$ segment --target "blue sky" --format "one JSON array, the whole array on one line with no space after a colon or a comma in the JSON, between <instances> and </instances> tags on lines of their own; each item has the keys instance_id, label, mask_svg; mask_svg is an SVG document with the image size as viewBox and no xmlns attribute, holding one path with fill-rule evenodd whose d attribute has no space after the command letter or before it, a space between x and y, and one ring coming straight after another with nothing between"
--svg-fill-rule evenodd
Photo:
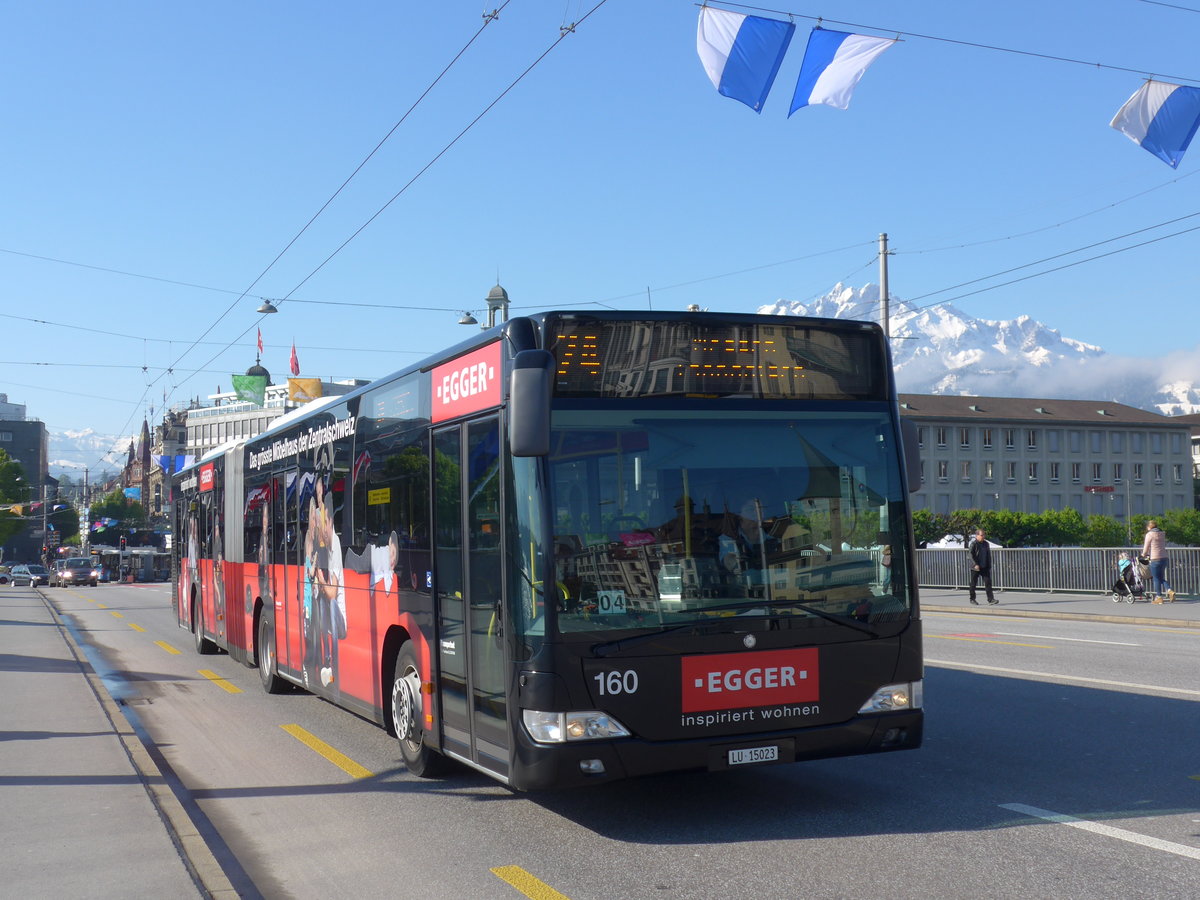
<instances>
[{"instance_id":1,"label":"blue sky","mask_svg":"<svg viewBox=\"0 0 1200 900\"><path fill-rule=\"evenodd\" d=\"M378 377L467 336L460 311L480 311L498 276L515 311L579 306L750 311L779 299L810 300L836 285L877 281L877 234L891 236L891 293L921 305L947 299L971 315L998 320L1028 314L1072 337L1127 356L1196 355L1197 231L959 300L968 291L1200 225L1199 216L958 290L944 289L1196 213L1200 144L1173 170L1107 125L1148 71L1166 80L1200 79L1195 50L1200 14L1144 0L907 4L820 0L775 7L849 31L904 38L865 75L847 112L819 106L786 115L811 20L797 18L797 35L762 114L716 94L695 53L697 6L683 0L609 0L588 16L596 0L513 0L278 262L271 263L482 26L482 3L48 3L7 5L0 42L5 140L0 145L5 198L0 222L0 390L54 430L135 431L149 411L213 393L254 362L256 324L266 345L262 363L282 379L294 339L304 376ZM562 24L583 21L435 162L443 149L559 38ZM254 314L261 297L292 298L265 320ZM1080 65L1006 50L1101 64Z\"/></svg>"}]
</instances>

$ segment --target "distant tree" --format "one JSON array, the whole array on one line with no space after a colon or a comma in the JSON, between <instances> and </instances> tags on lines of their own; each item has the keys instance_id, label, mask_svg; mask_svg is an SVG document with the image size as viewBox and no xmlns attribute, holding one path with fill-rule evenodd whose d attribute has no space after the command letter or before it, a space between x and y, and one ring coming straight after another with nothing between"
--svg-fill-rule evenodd
<instances>
[{"instance_id":1,"label":"distant tree","mask_svg":"<svg viewBox=\"0 0 1200 900\"><path fill-rule=\"evenodd\" d=\"M1023 521L1023 514L1009 510L991 510L981 515L981 523L987 533L989 540L1008 548L1026 546L1027 529Z\"/></svg>"},{"instance_id":2,"label":"distant tree","mask_svg":"<svg viewBox=\"0 0 1200 900\"><path fill-rule=\"evenodd\" d=\"M23 470L20 463L10 457L4 450L0 449L0 503L8 504L24 502L28 497L28 487L24 479ZM0 510L0 545L4 544L23 530L27 524L20 514L7 510Z\"/></svg>"},{"instance_id":3,"label":"distant tree","mask_svg":"<svg viewBox=\"0 0 1200 900\"><path fill-rule=\"evenodd\" d=\"M1081 545L1087 547L1126 547L1127 533L1125 524L1112 517L1104 515L1093 515L1088 517L1084 533L1079 541Z\"/></svg>"},{"instance_id":4,"label":"distant tree","mask_svg":"<svg viewBox=\"0 0 1200 900\"><path fill-rule=\"evenodd\" d=\"M1083 517L1075 508L1065 508L1058 510L1047 510L1039 515L1044 543L1055 547L1070 546L1078 546L1086 533L1087 527Z\"/></svg>"},{"instance_id":5,"label":"distant tree","mask_svg":"<svg viewBox=\"0 0 1200 900\"><path fill-rule=\"evenodd\" d=\"M914 541L919 545L939 541L948 531L949 523L947 517L933 513L927 509L917 509L912 512L913 534Z\"/></svg>"},{"instance_id":6,"label":"distant tree","mask_svg":"<svg viewBox=\"0 0 1200 900\"><path fill-rule=\"evenodd\" d=\"M1158 521L1160 527L1165 531L1170 542L1176 544L1186 546L1194 546L1200 544L1200 511L1193 509L1178 509L1165 511Z\"/></svg>"},{"instance_id":7,"label":"distant tree","mask_svg":"<svg viewBox=\"0 0 1200 900\"><path fill-rule=\"evenodd\" d=\"M0 502L7 503L21 503L29 498L29 489L24 477L23 469L20 463L8 455L6 451L0 449Z\"/></svg>"}]
</instances>

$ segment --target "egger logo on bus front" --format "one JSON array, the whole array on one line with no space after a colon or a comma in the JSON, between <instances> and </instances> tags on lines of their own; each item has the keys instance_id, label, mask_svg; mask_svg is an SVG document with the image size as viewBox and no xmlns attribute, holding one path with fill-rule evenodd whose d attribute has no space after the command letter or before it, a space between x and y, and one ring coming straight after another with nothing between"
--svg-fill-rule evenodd
<instances>
[{"instance_id":1,"label":"egger logo on bus front","mask_svg":"<svg viewBox=\"0 0 1200 900\"><path fill-rule=\"evenodd\" d=\"M682 713L766 706L796 702L803 703L817 701L819 697L818 659L816 648L803 648L682 658Z\"/></svg>"},{"instance_id":2,"label":"egger logo on bus front","mask_svg":"<svg viewBox=\"0 0 1200 900\"><path fill-rule=\"evenodd\" d=\"M432 371L432 422L438 422L498 405L502 396L500 380L502 370L499 341L488 345L440 366L435 367Z\"/></svg>"}]
</instances>

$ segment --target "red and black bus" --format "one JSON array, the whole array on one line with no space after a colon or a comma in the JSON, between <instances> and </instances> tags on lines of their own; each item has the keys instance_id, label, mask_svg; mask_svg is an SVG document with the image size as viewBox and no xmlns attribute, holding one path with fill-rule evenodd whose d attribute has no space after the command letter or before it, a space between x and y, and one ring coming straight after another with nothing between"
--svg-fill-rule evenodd
<instances>
[{"instance_id":1,"label":"red and black bus","mask_svg":"<svg viewBox=\"0 0 1200 900\"><path fill-rule=\"evenodd\" d=\"M265 433L220 447L176 477L175 604L200 653L221 649L258 670L267 692L295 684L389 728L412 772L429 776L453 758L521 790L573 785L666 771L733 767L916 748L922 743L922 647L907 495L920 484L914 430L901 425L887 340L874 323L716 313L549 312L510 320L428 361L338 397L319 399L276 420Z\"/></svg>"}]
</instances>

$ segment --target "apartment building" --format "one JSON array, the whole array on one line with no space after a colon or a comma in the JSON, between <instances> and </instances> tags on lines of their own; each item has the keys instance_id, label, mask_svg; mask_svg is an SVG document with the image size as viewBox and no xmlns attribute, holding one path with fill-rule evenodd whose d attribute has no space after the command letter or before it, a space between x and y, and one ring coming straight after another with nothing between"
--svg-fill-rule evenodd
<instances>
[{"instance_id":1,"label":"apartment building","mask_svg":"<svg viewBox=\"0 0 1200 900\"><path fill-rule=\"evenodd\" d=\"M943 513L966 508L1010 510L1031 513L1072 507L1085 516L1103 514L1124 521L1135 514L1160 514L1165 510L1193 506L1192 424L1112 401L1036 399L900 394L901 414L917 426L922 458L922 484L913 496L914 508Z\"/></svg>"}]
</instances>

